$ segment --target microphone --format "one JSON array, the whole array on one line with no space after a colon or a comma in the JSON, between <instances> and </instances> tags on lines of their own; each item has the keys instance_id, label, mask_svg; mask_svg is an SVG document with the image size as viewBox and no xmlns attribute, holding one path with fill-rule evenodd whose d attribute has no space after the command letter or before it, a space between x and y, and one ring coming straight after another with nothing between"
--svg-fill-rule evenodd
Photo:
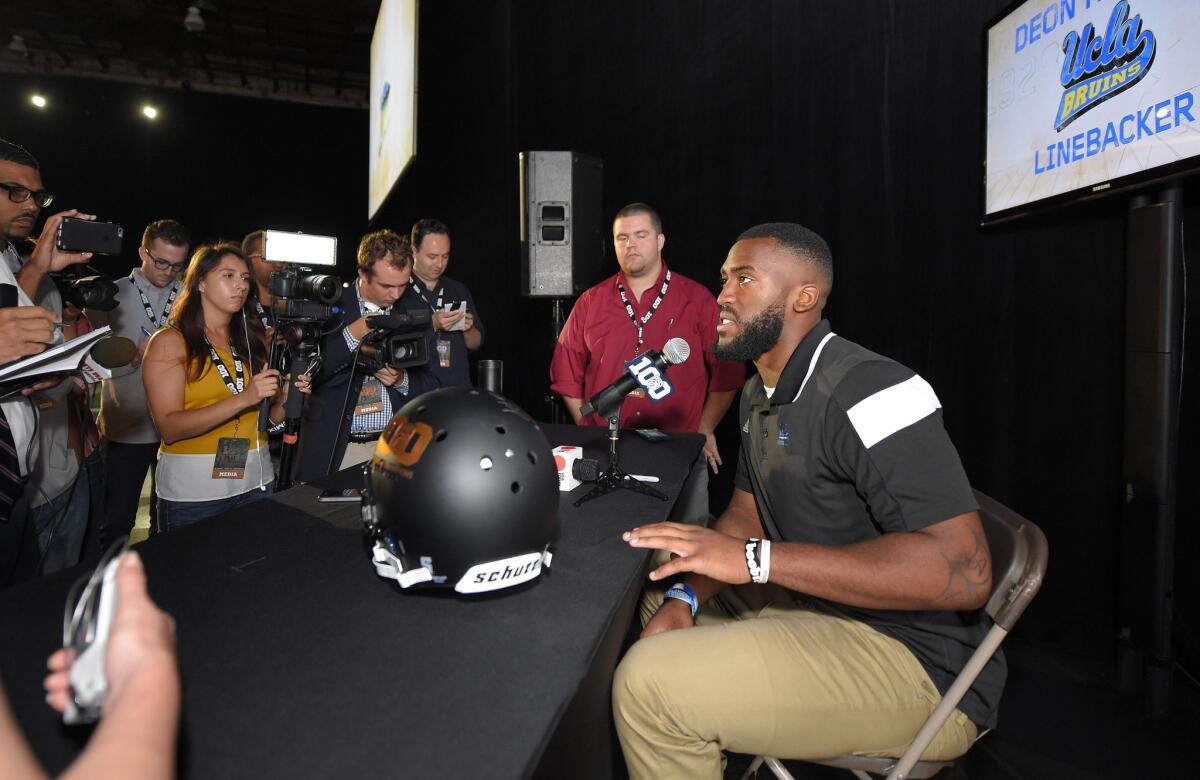
<instances>
[{"instance_id":1,"label":"microphone","mask_svg":"<svg viewBox=\"0 0 1200 780\"><path fill-rule=\"evenodd\" d=\"M112 369L127 366L134 360L137 352L137 345L128 338L117 336L110 336L99 341L93 346L80 365L80 372L89 384L113 378Z\"/></svg>"},{"instance_id":2,"label":"microphone","mask_svg":"<svg viewBox=\"0 0 1200 780\"><path fill-rule=\"evenodd\" d=\"M596 482L600 474L599 463L598 459L580 458L572 463L572 476L582 482Z\"/></svg>"},{"instance_id":3,"label":"microphone","mask_svg":"<svg viewBox=\"0 0 1200 780\"><path fill-rule=\"evenodd\" d=\"M661 352L650 350L643 356L627 366L627 371L611 384L596 394L580 408L582 416L588 416L595 413L605 416L619 406L624 397L640 385L638 375L645 372L664 377L669 366L679 364L687 360L690 355L690 346L685 339L677 337L667 341ZM655 400L660 400L672 391L662 377L661 382L667 389Z\"/></svg>"},{"instance_id":4,"label":"microphone","mask_svg":"<svg viewBox=\"0 0 1200 780\"><path fill-rule=\"evenodd\" d=\"M90 357L103 368L110 369L126 366L132 362L137 352L137 345L130 339L118 336L112 336L98 341L90 351Z\"/></svg>"}]
</instances>

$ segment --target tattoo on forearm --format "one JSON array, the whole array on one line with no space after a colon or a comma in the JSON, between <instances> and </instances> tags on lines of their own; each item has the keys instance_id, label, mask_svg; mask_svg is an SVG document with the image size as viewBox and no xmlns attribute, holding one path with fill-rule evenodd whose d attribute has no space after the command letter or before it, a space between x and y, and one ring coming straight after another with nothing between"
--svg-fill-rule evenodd
<instances>
[{"instance_id":1,"label":"tattoo on forearm","mask_svg":"<svg viewBox=\"0 0 1200 780\"><path fill-rule=\"evenodd\" d=\"M945 588L938 598L939 601L958 601L963 600L974 601L982 591L990 587L990 556L986 538L981 529L973 529L974 548L967 553L952 557L942 554L947 564L947 580Z\"/></svg>"}]
</instances>

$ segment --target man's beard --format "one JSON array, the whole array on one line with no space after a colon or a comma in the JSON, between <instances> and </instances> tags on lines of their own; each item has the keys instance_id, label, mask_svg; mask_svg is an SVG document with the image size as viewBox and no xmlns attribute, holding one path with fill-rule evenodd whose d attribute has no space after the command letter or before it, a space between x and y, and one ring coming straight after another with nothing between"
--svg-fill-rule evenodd
<instances>
[{"instance_id":1,"label":"man's beard","mask_svg":"<svg viewBox=\"0 0 1200 780\"><path fill-rule=\"evenodd\" d=\"M36 221L14 225L15 217L0 233L0 240L11 242L20 241L26 239L32 234Z\"/></svg>"},{"instance_id":2,"label":"man's beard","mask_svg":"<svg viewBox=\"0 0 1200 780\"><path fill-rule=\"evenodd\" d=\"M713 351L718 359L736 361L752 361L771 349L778 343L783 327L784 302L779 302L768 307L761 313L742 325L740 333L726 345L721 345L719 340Z\"/></svg>"}]
</instances>

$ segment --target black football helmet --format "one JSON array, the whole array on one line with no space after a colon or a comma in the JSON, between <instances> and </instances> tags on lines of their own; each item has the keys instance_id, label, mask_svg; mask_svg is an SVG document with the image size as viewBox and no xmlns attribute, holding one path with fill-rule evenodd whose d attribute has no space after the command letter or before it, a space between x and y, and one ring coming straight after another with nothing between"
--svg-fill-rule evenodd
<instances>
[{"instance_id":1,"label":"black football helmet","mask_svg":"<svg viewBox=\"0 0 1200 780\"><path fill-rule=\"evenodd\" d=\"M537 423L509 400L481 389L456 387L430 391L402 406L381 435L374 455L364 468L363 520L373 545L375 571L407 588L419 585L450 587L461 593L487 592L517 585L537 578L550 561L549 545L556 535L559 499L557 476L550 445Z\"/></svg>"}]
</instances>

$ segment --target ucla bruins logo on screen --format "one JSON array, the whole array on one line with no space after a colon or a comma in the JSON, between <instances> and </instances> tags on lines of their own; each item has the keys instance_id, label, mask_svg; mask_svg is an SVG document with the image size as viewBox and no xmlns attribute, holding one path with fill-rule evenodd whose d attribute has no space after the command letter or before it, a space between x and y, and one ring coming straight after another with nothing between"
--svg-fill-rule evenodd
<instances>
[{"instance_id":1,"label":"ucla bruins logo on screen","mask_svg":"<svg viewBox=\"0 0 1200 780\"><path fill-rule=\"evenodd\" d=\"M1087 23L1081 32L1071 31L1063 40L1064 57L1060 80L1064 90L1056 116L1055 129L1060 131L1069 124L1104 101L1129 88L1145 77L1154 61L1156 46L1155 35L1150 29L1143 29L1140 13L1130 18L1130 3L1122 0L1114 6L1103 36L1097 35L1093 24Z\"/></svg>"}]
</instances>

